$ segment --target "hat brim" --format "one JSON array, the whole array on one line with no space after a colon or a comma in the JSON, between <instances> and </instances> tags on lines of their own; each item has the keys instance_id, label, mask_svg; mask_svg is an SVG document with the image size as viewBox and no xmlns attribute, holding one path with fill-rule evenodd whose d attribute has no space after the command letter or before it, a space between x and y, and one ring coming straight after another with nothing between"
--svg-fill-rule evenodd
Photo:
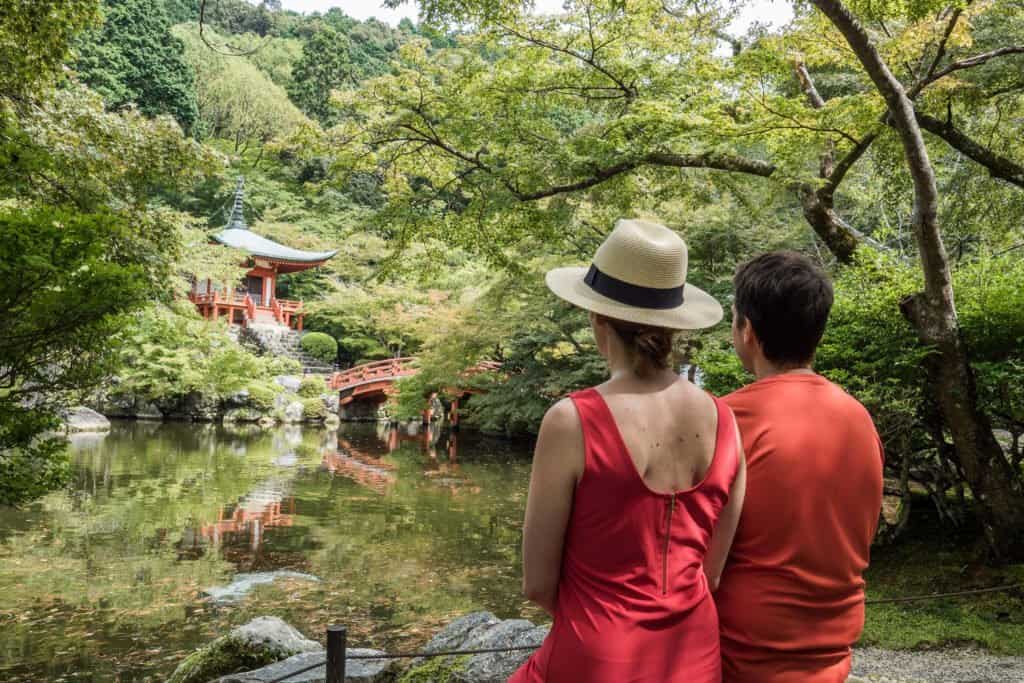
<instances>
[{"instance_id":1,"label":"hat brim","mask_svg":"<svg viewBox=\"0 0 1024 683\"><path fill-rule=\"evenodd\" d=\"M711 327L723 320L723 309L719 302L708 293L688 283L684 287L684 302L675 308L667 309L649 309L626 305L597 293L584 282L588 267L563 267L549 271L545 278L548 288L558 297L582 309L612 318L629 322L678 330L693 330Z\"/></svg>"}]
</instances>

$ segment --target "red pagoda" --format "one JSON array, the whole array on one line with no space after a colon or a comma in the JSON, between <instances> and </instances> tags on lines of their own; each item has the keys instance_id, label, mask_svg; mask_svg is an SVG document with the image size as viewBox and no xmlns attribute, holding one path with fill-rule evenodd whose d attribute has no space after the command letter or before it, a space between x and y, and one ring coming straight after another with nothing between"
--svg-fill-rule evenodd
<instances>
[{"instance_id":1,"label":"red pagoda","mask_svg":"<svg viewBox=\"0 0 1024 683\"><path fill-rule=\"evenodd\" d=\"M320 266L335 255L337 251L313 252L291 248L250 231L244 217L244 178L239 177L232 210L226 229L213 236L213 242L242 251L247 255L241 266L247 269L243 283L231 291L207 279L194 281L189 297L206 319L215 320L226 317L229 323L244 326L255 324L271 324L302 330L304 313L302 301L276 298L277 275L302 271Z\"/></svg>"}]
</instances>

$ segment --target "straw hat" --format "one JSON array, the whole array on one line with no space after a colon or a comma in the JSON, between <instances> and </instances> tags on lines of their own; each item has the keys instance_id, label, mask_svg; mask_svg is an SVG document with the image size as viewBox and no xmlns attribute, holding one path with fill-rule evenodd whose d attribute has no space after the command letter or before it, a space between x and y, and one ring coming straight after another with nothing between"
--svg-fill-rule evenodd
<instances>
[{"instance_id":1,"label":"straw hat","mask_svg":"<svg viewBox=\"0 0 1024 683\"><path fill-rule=\"evenodd\" d=\"M686 282L688 257L686 244L676 233L660 224L643 220L621 219L596 253L589 267L565 267L552 270L546 274L546 285L559 297L583 309L612 318L640 324L679 330L707 328L716 324L724 317L722 307L711 295Z\"/></svg>"}]
</instances>

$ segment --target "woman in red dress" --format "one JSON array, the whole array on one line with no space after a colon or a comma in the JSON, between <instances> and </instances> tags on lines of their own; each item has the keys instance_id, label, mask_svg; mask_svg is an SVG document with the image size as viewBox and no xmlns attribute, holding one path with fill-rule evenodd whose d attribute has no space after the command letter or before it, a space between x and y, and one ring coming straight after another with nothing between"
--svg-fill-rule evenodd
<instances>
[{"instance_id":1,"label":"woman in red dress","mask_svg":"<svg viewBox=\"0 0 1024 683\"><path fill-rule=\"evenodd\" d=\"M510 683L566 682L597 683L720 683L719 622L711 594L718 582L738 521L745 485L745 467L734 419L726 406L676 374L669 365L673 331L714 326L723 317L720 305L706 293L685 282L687 265L686 243L669 229L647 221L621 220L598 250L589 268L561 268L548 273L547 284L556 295L590 312L597 347L608 363L611 379L598 386L574 394L551 408L543 420L535 452L525 521L523 551L525 595L554 617L551 631L539 650L510 678Z\"/></svg>"}]
</instances>

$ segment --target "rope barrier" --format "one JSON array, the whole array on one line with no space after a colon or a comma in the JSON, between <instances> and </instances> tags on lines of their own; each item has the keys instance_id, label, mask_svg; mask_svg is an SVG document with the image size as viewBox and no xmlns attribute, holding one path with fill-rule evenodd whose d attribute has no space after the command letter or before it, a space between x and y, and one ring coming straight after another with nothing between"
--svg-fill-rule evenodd
<instances>
[{"instance_id":1,"label":"rope barrier","mask_svg":"<svg viewBox=\"0 0 1024 683\"><path fill-rule=\"evenodd\" d=\"M400 653L390 654L386 653L369 655L363 654L347 654L342 645L341 666L340 681L344 680L344 662L350 660L380 660L426 658L535 650L540 647L541 643L531 645L496 648L482 648L459 650L450 650L430 652ZM1002 586L934 594L866 600L864 605L893 604L952 598L1024 589L1024 582ZM283 683L289 679L327 664L330 654L314 664L272 680L267 683ZM332 681L332 671L327 671L327 680ZM339 672L333 672L336 677Z\"/></svg>"},{"instance_id":2,"label":"rope barrier","mask_svg":"<svg viewBox=\"0 0 1024 683\"><path fill-rule=\"evenodd\" d=\"M1011 590L1024 589L1024 583L1018 583L1002 586L982 589L978 589L944 593L893 598L885 598L868 600L864 601L866 605L871 605L914 602L928 600L939 599L1009 591Z\"/></svg>"},{"instance_id":3,"label":"rope barrier","mask_svg":"<svg viewBox=\"0 0 1024 683\"><path fill-rule=\"evenodd\" d=\"M518 651L530 650L534 650L540 647L542 643L538 643L533 645L508 647L502 648L486 648L462 650L442 651L432 652L387 654L375 655L346 655L347 660L364 659L362 660L383 659L416 658L429 658L443 656L450 656L472 654L481 654Z\"/></svg>"},{"instance_id":4,"label":"rope barrier","mask_svg":"<svg viewBox=\"0 0 1024 683\"><path fill-rule=\"evenodd\" d=\"M299 670L291 672L281 677L273 679L268 683L282 683L289 679L317 668L326 664L326 656L322 660L314 664Z\"/></svg>"}]
</instances>

